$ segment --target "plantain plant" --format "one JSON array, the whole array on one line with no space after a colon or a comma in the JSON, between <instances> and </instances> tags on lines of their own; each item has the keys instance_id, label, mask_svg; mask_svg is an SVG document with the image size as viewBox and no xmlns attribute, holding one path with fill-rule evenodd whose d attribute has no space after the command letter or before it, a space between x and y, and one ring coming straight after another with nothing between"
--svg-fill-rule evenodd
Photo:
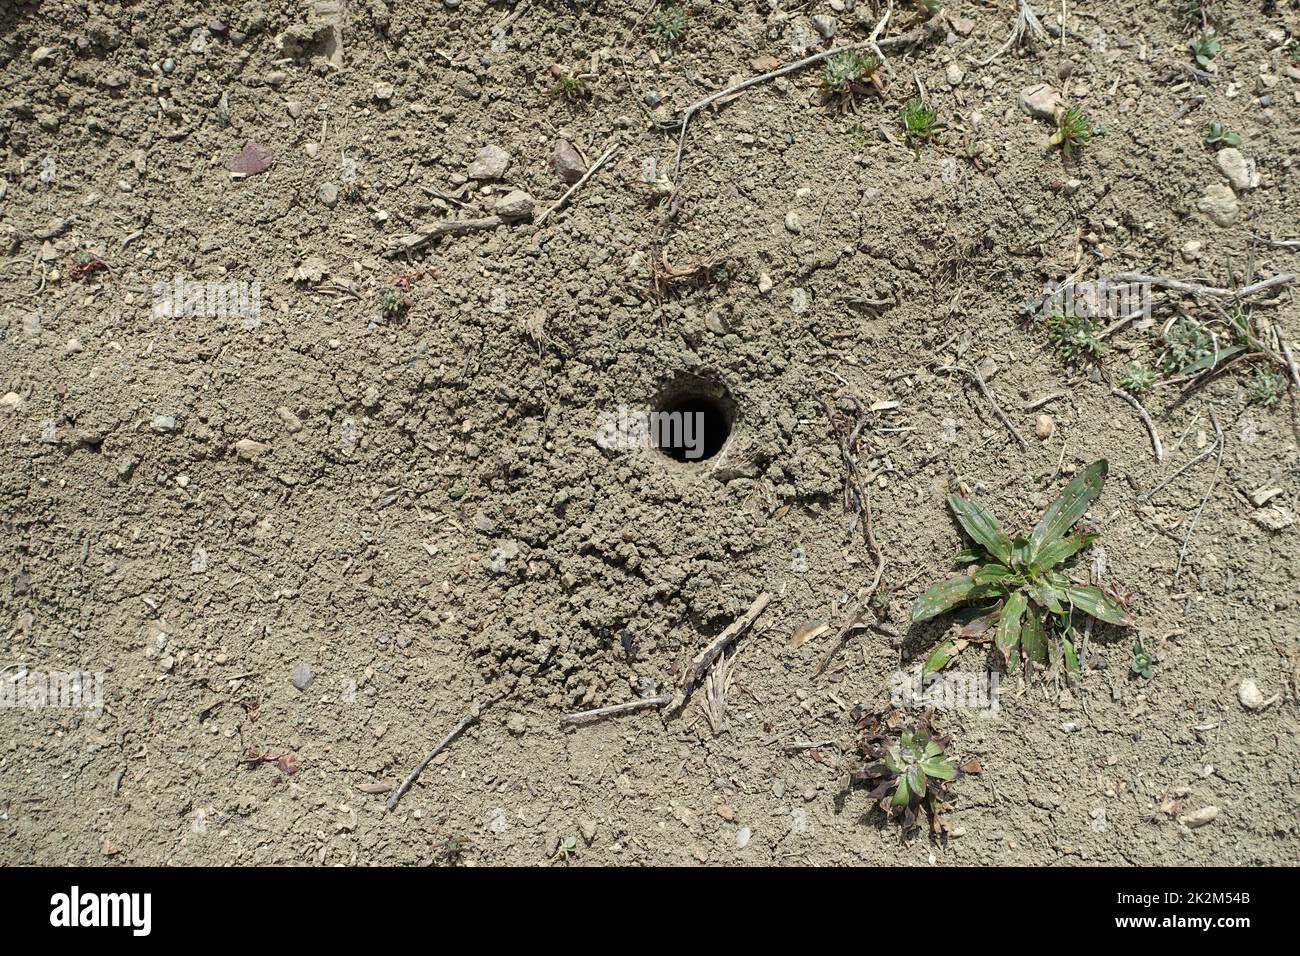
<instances>
[{"instance_id":1,"label":"plantain plant","mask_svg":"<svg viewBox=\"0 0 1300 956\"><path fill-rule=\"evenodd\" d=\"M950 753L951 739L936 735L928 712L914 718L891 706L867 713L856 711L858 729L862 732L860 751L865 763L850 773L850 784L872 787L869 796L887 816L901 815L905 831L918 826L922 815L929 816L934 834L949 830L943 813L951 807L949 785L965 774L981 772L979 761L973 758L961 764Z\"/></svg>"},{"instance_id":2,"label":"plantain plant","mask_svg":"<svg viewBox=\"0 0 1300 956\"><path fill-rule=\"evenodd\" d=\"M928 657L923 669L927 673L941 669L972 639L995 627L995 642L1010 671L1023 660L1027 666L1048 664L1049 656L1062 656L1066 671L1079 670L1074 638L1077 613L1114 625L1133 626L1125 607L1115 597L1097 587L1075 584L1066 572L1072 559L1098 537L1092 531L1071 532L1103 487L1109 464L1102 458L1080 471L1051 504L1029 536L1009 537L989 510L976 501L951 494L948 504L976 546L958 553L958 562L970 565L965 572L932 587L914 601L912 621L926 621L963 605L976 605L975 618L963 628L960 641L946 640Z\"/></svg>"}]
</instances>

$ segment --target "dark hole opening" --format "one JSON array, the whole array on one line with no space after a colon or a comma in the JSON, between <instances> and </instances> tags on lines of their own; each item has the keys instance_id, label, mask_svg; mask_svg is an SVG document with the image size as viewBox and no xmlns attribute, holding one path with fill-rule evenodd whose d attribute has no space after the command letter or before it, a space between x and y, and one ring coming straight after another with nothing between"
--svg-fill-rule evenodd
<instances>
[{"instance_id":1,"label":"dark hole opening","mask_svg":"<svg viewBox=\"0 0 1300 956\"><path fill-rule=\"evenodd\" d=\"M718 401L708 396L687 394L678 396L665 403L653 416L651 422L652 441L660 451L679 462L691 464L708 460L719 453L729 437L731 428L730 416Z\"/></svg>"}]
</instances>

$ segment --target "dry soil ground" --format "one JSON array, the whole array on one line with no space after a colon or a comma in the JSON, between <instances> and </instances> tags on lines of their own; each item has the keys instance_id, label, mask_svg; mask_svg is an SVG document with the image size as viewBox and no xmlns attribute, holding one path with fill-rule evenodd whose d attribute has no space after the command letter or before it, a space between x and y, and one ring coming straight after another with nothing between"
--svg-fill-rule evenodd
<instances>
[{"instance_id":1,"label":"dry soil ground","mask_svg":"<svg viewBox=\"0 0 1300 956\"><path fill-rule=\"evenodd\" d=\"M945 0L932 18L899 0L881 31L883 90L827 104L819 64L764 82L697 113L679 141L681 110L736 81L870 35L887 8L864 0L690 0L674 40L670 8L615 0L415 0L5 1L0 12L0 550L4 680L53 671L102 674L102 709L0 708L0 863L148 864L1294 863L1299 833L1297 411L1279 355L1300 328L1297 285L1282 282L1247 300L1256 344L1195 389L1167 374L1141 398L1165 444L1160 464L1136 410L1111 392L1131 363L1155 369L1172 322L1199 322L1225 350L1234 339L1225 299L1157 288L1152 311L1107 336L1100 364L1073 367L1030 306L1047 284L1136 271L1227 288L1300 270L1300 8L1290 0L1222 0L1210 9L1220 49L1197 66L1183 3L1088 0L1038 6L1048 40L996 54L1017 15L1013 0ZM944 502L951 489L974 493L1023 530L1078 467L1102 456L1111 476L1089 519L1103 536L1079 569L1129 592L1137 632L1098 628L1074 689L1057 674L1002 677L999 713L942 711L941 725L985 770L958 782L949 840L904 834L843 783L855 760L851 708L874 703L945 634L946 622L909 626L907 605L947 572L962 538ZM733 427L722 453L694 466L596 441L605 414L696 383L721 393ZM686 663L766 590L773 602L737 643L723 725L706 720L703 689L668 721L653 709L573 727L559 716L673 690ZM893 634L859 631L816 673L874 563L844 503L837 420L854 394L868 410L860 442ZM1049 144L1053 123L1023 108L1053 98L1086 111L1098 134L1070 159ZM389 813L390 791L469 709L495 700ZM908 143L899 112L915 96L938 113L938 135ZM504 211L509 219L402 246L432 222L481 220ZM995 651L973 644L951 667L1001 673ZM580 170L613 150L564 207L544 215ZM1135 636L1158 658L1150 680L1129 673ZM1206 144L1212 120L1242 137L1239 147ZM792 633L819 621L830 630L794 649ZM1266 697L1258 710L1240 702L1245 678ZM1156 496L1140 497L1199 457Z\"/></svg>"}]
</instances>

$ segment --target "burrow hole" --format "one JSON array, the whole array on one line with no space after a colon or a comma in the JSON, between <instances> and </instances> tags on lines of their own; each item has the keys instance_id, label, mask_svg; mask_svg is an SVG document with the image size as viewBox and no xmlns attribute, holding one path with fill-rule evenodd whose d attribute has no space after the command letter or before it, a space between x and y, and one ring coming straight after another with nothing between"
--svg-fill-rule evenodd
<instances>
[{"instance_id":1,"label":"burrow hole","mask_svg":"<svg viewBox=\"0 0 1300 956\"><path fill-rule=\"evenodd\" d=\"M698 464L717 456L727 444L736 421L736 406L726 389L719 382L696 376L683 376L674 380L662 389L652 407L651 425L651 442L660 452L677 462L688 465Z\"/></svg>"}]
</instances>

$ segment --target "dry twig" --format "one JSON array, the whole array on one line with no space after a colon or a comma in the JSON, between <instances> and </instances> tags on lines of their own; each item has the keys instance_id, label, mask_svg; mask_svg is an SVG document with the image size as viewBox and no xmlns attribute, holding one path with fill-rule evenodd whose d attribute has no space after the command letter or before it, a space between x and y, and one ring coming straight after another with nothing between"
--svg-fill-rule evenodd
<instances>
[{"instance_id":1,"label":"dry twig","mask_svg":"<svg viewBox=\"0 0 1300 956\"><path fill-rule=\"evenodd\" d=\"M750 88L781 76L787 75L846 52L870 49L883 59L883 50L905 48L942 32L942 17L935 17L910 33L881 40L876 39L892 11L892 4L878 23L867 41L835 47L742 81L715 92L689 105L683 110L673 171L672 181L675 189L678 181L687 128L691 119L700 111L713 103L729 98Z\"/></svg>"},{"instance_id":2,"label":"dry twig","mask_svg":"<svg viewBox=\"0 0 1300 956\"><path fill-rule=\"evenodd\" d=\"M1159 276L1136 273L1120 273L1113 277L1115 281L1147 284L1198 296L1235 300L1245 298L1261 292L1286 285L1295 280L1296 275L1288 273L1282 273L1237 289L1214 287L1163 276Z\"/></svg>"},{"instance_id":3,"label":"dry twig","mask_svg":"<svg viewBox=\"0 0 1300 956\"><path fill-rule=\"evenodd\" d=\"M1153 420L1147 411L1136 397L1117 387L1112 387L1111 394L1124 400L1134 408L1148 431L1157 463L1162 463L1164 455L1162 443Z\"/></svg>"},{"instance_id":4,"label":"dry twig","mask_svg":"<svg viewBox=\"0 0 1300 956\"><path fill-rule=\"evenodd\" d=\"M1021 448L1027 448L1027 442L1018 431L1014 424L1002 409L993 396L977 369L969 369L959 366L942 366L937 370L945 372L956 372L964 375L976 384L981 393L991 406L1002 424L1015 439Z\"/></svg>"},{"instance_id":5,"label":"dry twig","mask_svg":"<svg viewBox=\"0 0 1300 956\"><path fill-rule=\"evenodd\" d=\"M666 694L661 696L648 697L619 704L602 707L591 710L567 714L561 717L561 723L579 723L587 720L633 712L651 707L660 707L669 702L672 698Z\"/></svg>"},{"instance_id":6,"label":"dry twig","mask_svg":"<svg viewBox=\"0 0 1300 956\"><path fill-rule=\"evenodd\" d=\"M499 701L503 695L498 694L482 705L474 705L471 709L443 739L429 751L423 759L411 772L399 787L391 795L386 804L388 810L394 810L401 798L409 791L432 760L470 726L478 721L484 711Z\"/></svg>"},{"instance_id":7,"label":"dry twig","mask_svg":"<svg viewBox=\"0 0 1300 956\"><path fill-rule=\"evenodd\" d=\"M744 614L730 625L694 658L681 677L677 690L667 705L666 716L672 716L680 711L690 693L716 658L724 652L736 638L751 626L767 607L771 599L770 593L764 591L755 600Z\"/></svg>"},{"instance_id":8,"label":"dry twig","mask_svg":"<svg viewBox=\"0 0 1300 956\"><path fill-rule=\"evenodd\" d=\"M506 219L494 215L475 219L459 220L444 220L424 225L415 233L395 238L389 242L385 254L390 257L421 248L444 236L463 235L495 228L508 223Z\"/></svg>"},{"instance_id":9,"label":"dry twig","mask_svg":"<svg viewBox=\"0 0 1300 956\"><path fill-rule=\"evenodd\" d=\"M1036 44L1050 45L1050 39L1046 30L1026 0L1018 0L1018 11L1011 32L1006 41L988 60L982 62L980 66L988 66L1009 49L1013 47L1027 46L1032 48Z\"/></svg>"},{"instance_id":10,"label":"dry twig","mask_svg":"<svg viewBox=\"0 0 1300 956\"><path fill-rule=\"evenodd\" d=\"M576 182L551 206L535 219L535 225L539 226L551 215L564 207L569 200L610 157L618 148L618 144L614 144L589 166L580 179Z\"/></svg>"}]
</instances>

